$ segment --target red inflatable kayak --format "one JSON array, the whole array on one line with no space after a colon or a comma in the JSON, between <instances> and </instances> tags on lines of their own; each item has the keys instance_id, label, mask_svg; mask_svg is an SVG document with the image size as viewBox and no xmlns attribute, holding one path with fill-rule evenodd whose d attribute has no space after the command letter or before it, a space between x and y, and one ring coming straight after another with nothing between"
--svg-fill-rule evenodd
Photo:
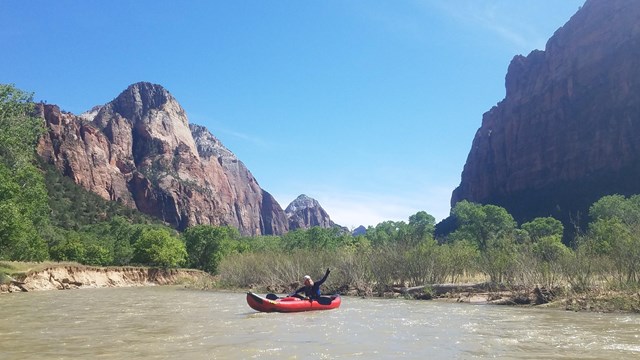
<instances>
[{"instance_id":1,"label":"red inflatable kayak","mask_svg":"<svg viewBox=\"0 0 640 360\"><path fill-rule=\"evenodd\" d=\"M251 292L248 292L246 297L248 305L255 310L263 312L296 312L318 310L326 310L338 308L341 304L341 299L339 295L325 296L321 296L318 300L301 299L297 297L290 297L278 298L273 300L262 297Z\"/></svg>"}]
</instances>

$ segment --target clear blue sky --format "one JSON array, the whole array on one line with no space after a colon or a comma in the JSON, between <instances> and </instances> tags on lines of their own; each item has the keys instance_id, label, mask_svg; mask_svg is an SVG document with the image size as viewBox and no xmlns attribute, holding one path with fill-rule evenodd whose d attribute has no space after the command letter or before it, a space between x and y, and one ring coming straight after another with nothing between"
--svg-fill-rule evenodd
<instances>
[{"instance_id":1,"label":"clear blue sky","mask_svg":"<svg viewBox=\"0 0 640 360\"><path fill-rule=\"evenodd\" d=\"M317 199L336 223L349 227L374 225L386 220L404 220L422 210L441 220L449 214L451 193L457 185L474 136L484 113L505 97L504 80L509 62L517 54L525 55L534 49L543 49L548 38L578 10L585 0L268 0L170 1L36 1L0 0L0 83L10 83L35 94L35 99L58 105L64 110L79 114L97 105L109 102L133 82L146 81L164 86L185 109L191 122L205 126L242 160L260 183L284 208L301 193Z\"/></svg>"}]
</instances>

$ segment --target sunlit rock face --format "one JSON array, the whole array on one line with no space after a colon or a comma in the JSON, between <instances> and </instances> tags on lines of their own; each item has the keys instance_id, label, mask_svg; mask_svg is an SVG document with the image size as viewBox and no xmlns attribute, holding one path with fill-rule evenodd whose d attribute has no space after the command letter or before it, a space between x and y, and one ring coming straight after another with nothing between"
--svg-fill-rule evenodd
<instances>
[{"instance_id":1,"label":"sunlit rock face","mask_svg":"<svg viewBox=\"0 0 640 360\"><path fill-rule=\"evenodd\" d=\"M226 225L237 227L243 235L282 234L288 230L287 219L281 207L269 193L263 190L243 163L204 127L189 124L185 111L167 90L156 84L138 83L130 86L110 103L96 107L79 116L63 112L55 105L39 105L38 110L46 124L48 132L39 142L38 153L81 186L109 200L117 201L163 220L179 229L199 224Z\"/></svg>"},{"instance_id":2,"label":"sunlit rock face","mask_svg":"<svg viewBox=\"0 0 640 360\"><path fill-rule=\"evenodd\" d=\"M632 0L588 0L567 23L550 38L544 51L533 51L527 56L515 56L509 66L506 78L506 98L482 116L482 124L476 134L461 177L461 183L452 196L452 206L464 199L474 202L504 206L521 222L540 216L554 216L562 220L566 227L585 220L589 205L604 195L618 193L626 195L640 193L640 72L640 2Z\"/></svg>"},{"instance_id":3,"label":"sunlit rock face","mask_svg":"<svg viewBox=\"0 0 640 360\"><path fill-rule=\"evenodd\" d=\"M336 225L334 223L330 218L328 214L321 206L318 201L303 194L299 196L286 207L285 212L290 230L301 229L307 229L314 227L330 228Z\"/></svg>"}]
</instances>

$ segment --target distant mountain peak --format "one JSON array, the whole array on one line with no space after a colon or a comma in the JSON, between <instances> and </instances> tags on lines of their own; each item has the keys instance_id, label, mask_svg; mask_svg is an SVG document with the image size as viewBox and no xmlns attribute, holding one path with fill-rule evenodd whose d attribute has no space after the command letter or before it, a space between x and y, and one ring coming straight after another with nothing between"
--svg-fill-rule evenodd
<instances>
[{"instance_id":1,"label":"distant mountain peak","mask_svg":"<svg viewBox=\"0 0 640 360\"><path fill-rule=\"evenodd\" d=\"M301 194L295 199L291 202L285 210L285 212L293 213L300 210L316 208L321 208L321 207L318 201L304 194Z\"/></svg>"},{"instance_id":2,"label":"distant mountain peak","mask_svg":"<svg viewBox=\"0 0 640 360\"><path fill-rule=\"evenodd\" d=\"M122 114L126 118L135 119L146 113L151 109L162 109L166 103L175 103L180 113L184 116L184 111L173 96L163 86L146 82L139 82L129 86L117 97L113 101L115 111Z\"/></svg>"},{"instance_id":3,"label":"distant mountain peak","mask_svg":"<svg viewBox=\"0 0 640 360\"><path fill-rule=\"evenodd\" d=\"M362 225L359 226L353 230L352 230L351 234L354 236L362 235L366 235L367 229Z\"/></svg>"},{"instance_id":4,"label":"distant mountain peak","mask_svg":"<svg viewBox=\"0 0 640 360\"><path fill-rule=\"evenodd\" d=\"M335 225L325 210L321 206L318 201L304 194L301 194L286 207L285 213L289 222L289 229L293 230L301 228L306 229L317 226L325 228L331 228Z\"/></svg>"}]
</instances>

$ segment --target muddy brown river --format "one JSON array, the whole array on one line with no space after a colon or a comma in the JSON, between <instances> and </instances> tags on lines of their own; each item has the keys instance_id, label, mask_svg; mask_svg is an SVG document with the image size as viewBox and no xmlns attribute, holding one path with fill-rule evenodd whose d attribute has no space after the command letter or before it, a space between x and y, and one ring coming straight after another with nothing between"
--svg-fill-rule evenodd
<instances>
[{"instance_id":1,"label":"muddy brown river","mask_svg":"<svg viewBox=\"0 0 640 360\"><path fill-rule=\"evenodd\" d=\"M341 308L335 310L288 314L255 312L246 305L244 293L235 293L187 290L176 287L137 287L133 288L90 289L6 294L0 295L0 359L279 359L399 359L486 359L640 359L640 316L633 314L576 313L557 310L447 303L432 301L417 301L344 297Z\"/></svg>"}]
</instances>

